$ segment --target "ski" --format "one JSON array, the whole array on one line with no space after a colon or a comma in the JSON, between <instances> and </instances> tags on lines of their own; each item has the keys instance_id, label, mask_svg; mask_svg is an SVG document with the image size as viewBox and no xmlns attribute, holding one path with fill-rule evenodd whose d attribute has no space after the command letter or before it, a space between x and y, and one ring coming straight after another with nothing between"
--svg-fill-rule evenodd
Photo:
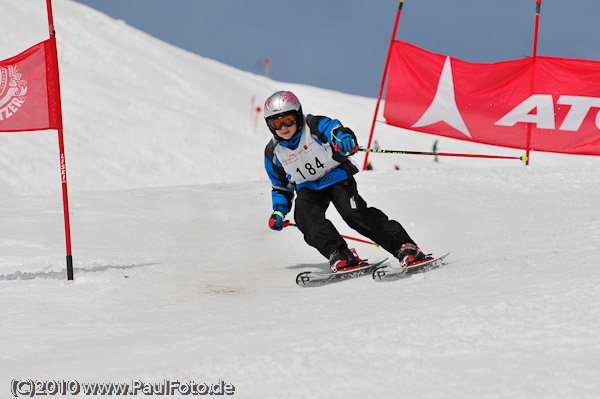
<instances>
[{"instance_id":1,"label":"ski","mask_svg":"<svg viewBox=\"0 0 600 399\"><path fill-rule=\"evenodd\" d=\"M451 253L448 253L439 257L424 261L414 266L405 268L393 268L388 265L384 265L374 268L372 274L373 279L380 282L385 281L393 281L409 277L415 274L427 272L446 264L445 259Z\"/></svg>"},{"instance_id":2,"label":"ski","mask_svg":"<svg viewBox=\"0 0 600 399\"><path fill-rule=\"evenodd\" d=\"M299 273L296 278L297 285L304 287L316 287L359 277L372 273L377 268L381 266L388 258L382 260L371 264L365 258L359 266L351 270L334 273L328 272L317 272L307 271Z\"/></svg>"}]
</instances>

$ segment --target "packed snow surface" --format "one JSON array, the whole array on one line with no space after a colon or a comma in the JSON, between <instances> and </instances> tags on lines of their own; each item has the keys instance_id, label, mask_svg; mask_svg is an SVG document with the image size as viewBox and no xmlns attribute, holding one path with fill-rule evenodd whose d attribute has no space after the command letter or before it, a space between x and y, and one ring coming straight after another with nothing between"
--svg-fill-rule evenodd
<instances>
[{"instance_id":1,"label":"packed snow surface","mask_svg":"<svg viewBox=\"0 0 600 399\"><path fill-rule=\"evenodd\" d=\"M425 252L450 253L448 266L397 282L377 283L367 277L318 288L299 288L294 282L297 272L326 269L325 260L291 227L275 233L266 226L271 211L270 184L262 171L263 148L271 136L254 109L273 91L290 88L301 98L305 111L337 117L366 143L376 100L306 86L269 80L178 49L71 0L54 0L54 16L59 45L75 281L66 282L64 229L56 132L2 133L0 179L0 309L0 396L9 398L13 380L144 383L171 381L232 384L239 398L600 398L600 161L596 158L533 153L528 168L516 160L441 158L371 154L374 170L357 175L359 190L367 202L401 222ZM44 1L3 2L0 17L0 59L8 58L48 37ZM475 145L378 125L374 136L382 148L428 151L437 139L439 151L521 156L519 151ZM350 242L362 257L376 260L390 255L370 245ZM333 211L328 214L342 234L358 237Z\"/></svg>"}]
</instances>

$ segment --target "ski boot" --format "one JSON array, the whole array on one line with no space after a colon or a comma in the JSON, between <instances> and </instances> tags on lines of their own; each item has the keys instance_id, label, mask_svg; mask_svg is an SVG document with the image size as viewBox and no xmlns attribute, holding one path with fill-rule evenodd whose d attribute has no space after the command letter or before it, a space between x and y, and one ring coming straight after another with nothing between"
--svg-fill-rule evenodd
<instances>
[{"instance_id":1,"label":"ski boot","mask_svg":"<svg viewBox=\"0 0 600 399\"><path fill-rule=\"evenodd\" d=\"M400 262L400 266L403 268L414 266L424 261L431 259L431 256L425 255L415 244L411 243L405 243L398 251L395 256Z\"/></svg>"},{"instance_id":2,"label":"ski boot","mask_svg":"<svg viewBox=\"0 0 600 399\"><path fill-rule=\"evenodd\" d=\"M347 247L340 247L331 254L329 258L329 262L331 269L332 273L349 270L355 268L361 264L361 261L356 252L354 248L350 249Z\"/></svg>"}]
</instances>

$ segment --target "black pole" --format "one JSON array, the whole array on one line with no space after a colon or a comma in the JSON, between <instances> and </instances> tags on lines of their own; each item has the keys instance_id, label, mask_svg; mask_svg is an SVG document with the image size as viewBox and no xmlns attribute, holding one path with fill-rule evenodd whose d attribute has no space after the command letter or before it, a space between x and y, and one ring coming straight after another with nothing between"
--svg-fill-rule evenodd
<instances>
[{"instance_id":1,"label":"black pole","mask_svg":"<svg viewBox=\"0 0 600 399\"><path fill-rule=\"evenodd\" d=\"M510 159L517 159L523 162L527 162L527 157L528 156L524 155L520 157L510 156L481 155L477 154L469 154L447 153L433 152L411 151L397 150L375 149L371 149L359 147L358 150L359 151L370 153L385 153L389 154L412 155L419 155L442 156L467 157L480 158Z\"/></svg>"}]
</instances>

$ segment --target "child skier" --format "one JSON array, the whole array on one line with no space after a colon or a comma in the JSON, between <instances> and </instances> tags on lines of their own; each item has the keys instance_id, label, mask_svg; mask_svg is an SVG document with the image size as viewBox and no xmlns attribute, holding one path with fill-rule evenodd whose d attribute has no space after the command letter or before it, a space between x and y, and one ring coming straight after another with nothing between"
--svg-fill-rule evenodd
<instances>
[{"instance_id":1,"label":"child skier","mask_svg":"<svg viewBox=\"0 0 600 399\"><path fill-rule=\"evenodd\" d=\"M291 207L296 192L294 219L307 244L315 248L328 259L333 273L355 268L361 263L355 251L350 249L335 227L324 215L331 202L346 223L353 229L377 243L398 258L403 268L427 259L399 222L390 219L379 209L368 206L358 192L356 182L352 176L359 170L350 158L358 149L356 137L352 130L341 125L340 121L323 116L303 115L300 101L291 91L280 91L271 95L266 101L264 107L264 118L273 136L265 150L265 167L272 184L272 202L273 210L268 223L271 229L279 231L284 227L283 222Z\"/></svg>"}]
</instances>

